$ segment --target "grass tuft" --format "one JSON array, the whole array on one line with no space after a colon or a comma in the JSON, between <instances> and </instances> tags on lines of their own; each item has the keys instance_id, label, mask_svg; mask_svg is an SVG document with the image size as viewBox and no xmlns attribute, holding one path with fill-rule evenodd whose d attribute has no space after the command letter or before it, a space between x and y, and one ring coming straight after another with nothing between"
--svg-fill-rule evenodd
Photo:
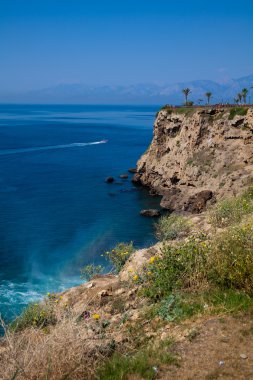
<instances>
[{"instance_id":1,"label":"grass tuft","mask_svg":"<svg viewBox=\"0 0 253 380\"><path fill-rule=\"evenodd\" d=\"M235 119L233 118L237 115L241 116L245 116L247 114L248 108L242 107L233 107L235 108L231 108L230 112L229 117L230 120Z\"/></svg>"},{"instance_id":2,"label":"grass tuft","mask_svg":"<svg viewBox=\"0 0 253 380\"><path fill-rule=\"evenodd\" d=\"M161 240L173 240L179 237L182 237L186 235L190 232L191 226L189 222L185 217L177 215L171 215L169 216L164 216L159 219L158 223L155 224L156 234L157 238Z\"/></svg>"}]
</instances>

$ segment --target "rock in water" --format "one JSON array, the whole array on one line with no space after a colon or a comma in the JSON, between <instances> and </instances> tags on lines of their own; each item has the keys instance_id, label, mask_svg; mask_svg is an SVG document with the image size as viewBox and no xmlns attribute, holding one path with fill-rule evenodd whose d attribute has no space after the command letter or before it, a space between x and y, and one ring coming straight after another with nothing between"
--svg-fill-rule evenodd
<instances>
[{"instance_id":1,"label":"rock in water","mask_svg":"<svg viewBox=\"0 0 253 380\"><path fill-rule=\"evenodd\" d=\"M121 174L119 177L123 179L127 179L128 178L128 174L124 173L125 174Z\"/></svg>"},{"instance_id":2,"label":"rock in water","mask_svg":"<svg viewBox=\"0 0 253 380\"><path fill-rule=\"evenodd\" d=\"M135 174L137 172L137 168L129 168L128 171L130 173Z\"/></svg>"},{"instance_id":3,"label":"rock in water","mask_svg":"<svg viewBox=\"0 0 253 380\"><path fill-rule=\"evenodd\" d=\"M136 173L131 180L133 184L141 186L139 185L142 185L141 180L141 175L138 173Z\"/></svg>"},{"instance_id":4,"label":"rock in water","mask_svg":"<svg viewBox=\"0 0 253 380\"><path fill-rule=\"evenodd\" d=\"M148 217L157 217L161 216L161 214L159 210L155 209L147 209L145 210L141 210L140 215Z\"/></svg>"},{"instance_id":5,"label":"rock in water","mask_svg":"<svg viewBox=\"0 0 253 380\"><path fill-rule=\"evenodd\" d=\"M105 181L107 183L113 183L114 182L114 178L110 176L106 178Z\"/></svg>"}]
</instances>

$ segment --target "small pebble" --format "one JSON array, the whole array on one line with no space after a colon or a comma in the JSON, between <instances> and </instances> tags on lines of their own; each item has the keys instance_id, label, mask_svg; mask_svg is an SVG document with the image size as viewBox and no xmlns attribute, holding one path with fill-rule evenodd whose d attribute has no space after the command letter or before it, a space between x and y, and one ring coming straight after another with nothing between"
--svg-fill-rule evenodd
<instances>
[{"instance_id":1,"label":"small pebble","mask_svg":"<svg viewBox=\"0 0 253 380\"><path fill-rule=\"evenodd\" d=\"M219 361L219 366L223 366L225 364L224 361Z\"/></svg>"},{"instance_id":2,"label":"small pebble","mask_svg":"<svg viewBox=\"0 0 253 380\"><path fill-rule=\"evenodd\" d=\"M245 354L240 354L240 358L243 359L247 359L249 357Z\"/></svg>"}]
</instances>

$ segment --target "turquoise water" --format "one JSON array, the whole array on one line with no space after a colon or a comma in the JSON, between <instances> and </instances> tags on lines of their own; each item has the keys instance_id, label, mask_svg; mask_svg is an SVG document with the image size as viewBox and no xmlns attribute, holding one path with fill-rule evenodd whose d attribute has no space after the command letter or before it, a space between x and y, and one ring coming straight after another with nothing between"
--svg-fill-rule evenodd
<instances>
[{"instance_id":1,"label":"turquoise water","mask_svg":"<svg viewBox=\"0 0 253 380\"><path fill-rule=\"evenodd\" d=\"M139 247L149 245L154 241L153 232L153 220L141 217L138 212L144 208L157 207L159 199L148 196L146 190L133 187L130 180L120 180L119 175L135 165L137 160L150 143L152 136L152 127L157 107L115 106L28 106L0 105L0 257L1 261L0 274L0 312L7 319L13 318L27 303L41 298L49 291L57 291L80 283L80 267L91 262L102 263L101 253L121 241L133 241ZM117 178L118 183L106 184L104 179L111 175Z\"/></svg>"}]
</instances>

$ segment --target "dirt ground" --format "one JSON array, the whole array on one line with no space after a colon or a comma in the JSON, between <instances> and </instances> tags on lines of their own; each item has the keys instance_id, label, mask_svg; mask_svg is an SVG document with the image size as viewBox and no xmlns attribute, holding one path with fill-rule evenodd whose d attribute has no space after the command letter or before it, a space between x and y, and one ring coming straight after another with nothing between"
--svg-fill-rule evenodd
<instances>
[{"instance_id":1,"label":"dirt ground","mask_svg":"<svg viewBox=\"0 0 253 380\"><path fill-rule=\"evenodd\" d=\"M197 324L192 330L187 339L176 345L175 351L179 359L179 365L159 369L159 379L168 380L209 380L222 379L253 380L253 316L235 317L213 318L209 319L200 324Z\"/></svg>"}]
</instances>

